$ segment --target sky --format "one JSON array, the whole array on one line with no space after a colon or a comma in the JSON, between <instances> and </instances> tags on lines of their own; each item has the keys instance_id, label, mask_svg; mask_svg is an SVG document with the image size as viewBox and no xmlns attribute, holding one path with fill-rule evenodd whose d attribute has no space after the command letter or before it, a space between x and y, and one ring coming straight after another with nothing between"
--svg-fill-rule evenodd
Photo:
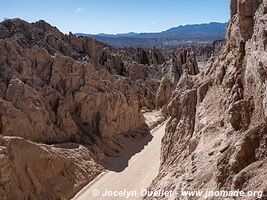
<instances>
[{"instance_id":1,"label":"sky","mask_svg":"<svg viewBox=\"0 0 267 200\"><path fill-rule=\"evenodd\" d=\"M179 25L194 24L214 22L227 22L230 16L229 9L230 0L0 0L0 20L7 18L20 18L29 22L34 22L42 19L59 28L62 32L67 33L70 31L73 33L89 33L93 34L102 33L107 33L111 34L133 32L160 32Z\"/></svg>"}]
</instances>

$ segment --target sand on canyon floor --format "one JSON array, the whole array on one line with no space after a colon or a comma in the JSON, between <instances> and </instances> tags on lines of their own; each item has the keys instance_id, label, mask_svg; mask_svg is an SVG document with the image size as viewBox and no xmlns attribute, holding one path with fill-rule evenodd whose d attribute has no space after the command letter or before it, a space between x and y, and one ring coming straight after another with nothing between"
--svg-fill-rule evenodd
<instances>
[{"instance_id":1,"label":"sand on canyon floor","mask_svg":"<svg viewBox=\"0 0 267 200\"><path fill-rule=\"evenodd\" d=\"M161 140L164 134L166 123L163 122L151 130L150 134L146 136L139 141L132 145L126 150L122 152L120 157L107 157L105 165L106 171L100 175L92 182L83 188L73 199L74 200L122 200L127 198L126 190L130 196L128 199L142 199L141 193L151 184L153 179L158 175L160 164L160 158ZM157 122L160 118L160 113L157 111L144 113L144 115L148 124L153 127L153 121ZM104 196L108 191L110 196ZM130 157L130 159L128 155L134 155ZM133 152L139 152L137 153L133 154Z\"/></svg>"}]
</instances>

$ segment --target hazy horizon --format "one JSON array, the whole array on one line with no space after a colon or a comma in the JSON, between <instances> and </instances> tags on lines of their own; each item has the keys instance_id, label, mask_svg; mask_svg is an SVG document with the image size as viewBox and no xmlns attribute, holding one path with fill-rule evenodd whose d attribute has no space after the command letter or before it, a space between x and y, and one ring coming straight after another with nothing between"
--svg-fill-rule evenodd
<instances>
[{"instance_id":1,"label":"hazy horizon","mask_svg":"<svg viewBox=\"0 0 267 200\"><path fill-rule=\"evenodd\" d=\"M198 25L208 24L213 23L222 23L220 24L229 23L227 22L219 22L213 21L215 22L211 21L213 22L209 22L197 24L188 24L178 25L174 27L169 27L169 28L164 30L160 30L156 32L136 32L132 31L130 32L114 33L97 33L94 35L99 35L103 34L108 35L114 35L127 34L132 33L136 34L149 33L158 33L169 30L170 29L182 26ZM90 33L83 33L86 34L92 34Z\"/></svg>"},{"instance_id":2,"label":"hazy horizon","mask_svg":"<svg viewBox=\"0 0 267 200\"><path fill-rule=\"evenodd\" d=\"M197 24L215 22L224 23L228 21L229 17L230 0L202 0L204 1L194 0L187 1L181 0L169 0L168 2L161 0L156 1L148 0L145 1L139 0L132 1L128 0L112 0L108 1L102 0L86 0L68 1L59 0L55 1L49 0L42 2L38 2L31 0L22 1L16 0L2 0L2 4L0 8L0 19L9 18L20 18L29 22L34 22L42 19L54 26L58 27L60 31L67 33L70 31L74 33L81 33L98 34L102 33L109 34L116 34L133 32L137 33L154 32L161 32L180 25ZM31 16L28 15L27 10L31 10Z\"/></svg>"}]
</instances>

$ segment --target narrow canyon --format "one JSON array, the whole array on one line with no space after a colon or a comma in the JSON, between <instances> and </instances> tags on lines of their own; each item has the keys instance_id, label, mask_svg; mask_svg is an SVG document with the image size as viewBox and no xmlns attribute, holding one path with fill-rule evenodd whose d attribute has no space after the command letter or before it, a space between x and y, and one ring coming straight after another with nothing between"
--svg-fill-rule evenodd
<instances>
[{"instance_id":1,"label":"narrow canyon","mask_svg":"<svg viewBox=\"0 0 267 200\"><path fill-rule=\"evenodd\" d=\"M42 20L32 23L17 18L3 20L0 25L0 200L61 200L65 199L82 200L122 200L127 198L114 196L106 198L94 195L95 191L103 194L105 190L138 191L145 189L152 191L164 190L178 192L188 190L218 190L263 191L262 196L231 197L226 199L266 199L267 191L267 11L267 0L231 0L230 13L230 20L227 27L226 42L218 41L211 45L186 46L168 49L162 48L116 48L88 37L62 33L57 28ZM127 199L162 200L204 199L204 197L162 196L138 195ZM210 197L209 199L225 199L224 197Z\"/></svg>"}]
</instances>

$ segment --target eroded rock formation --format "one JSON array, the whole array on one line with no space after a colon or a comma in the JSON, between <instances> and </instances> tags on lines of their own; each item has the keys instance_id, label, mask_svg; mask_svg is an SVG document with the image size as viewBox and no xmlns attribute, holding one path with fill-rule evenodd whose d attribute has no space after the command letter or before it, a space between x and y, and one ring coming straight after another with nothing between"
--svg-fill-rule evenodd
<instances>
[{"instance_id":1,"label":"eroded rock formation","mask_svg":"<svg viewBox=\"0 0 267 200\"><path fill-rule=\"evenodd\" d=\"M134 58L139 64L150 65L156 65L163 64L165 61L165 59L163 55L159 50L154 48L152 49L147 50L142 48L143 47L138 47L136 51L134 57Z\"/></svg>"},{"instance_id":2,"label":"eroded rock formation","mask_svg":"<svg viewBox=\"0 0 267 200\"><path fill-rule=\"evenodd\" d=\"M195 75L199 73L198 63L197 62L194 52L189 49L183 49L176 55L177 54L173 54L171 59L170 61L170 65L172 70L171 73L171 77L174 83L177 83L184 72L189 74L191 75Z\"/></svg>"},{"instance_id":3,"label":"eroded rock formation","mask_svg":"<svg viewBox=\"0 0 267 200\"><path fill-rule=\"evenodd\" d=\"M228 26L227 43L225 50L220 56L211 58L204 71L194 77L194 73L182 73L171 101L168 106L169 120L167 124L166 133L162 142L161 165L160 172L149 189L154 191L158 189L173 190L179 192L183 190L228 190L261 191L267 192L266 180L267 176L267 154L266 140L267 136L266 103L266 51L267 0L231 0L231 18ZM156 199L169 199L166 197L160 197ZM187 197L176 197L181 200ZM241 199L251 199L251 197L245 197ZM154 199L149 196L144 199Z\"/></svg>"},{"instance_id":4,"label":"eroded rock formation","mask_svg":"<svg viewBox=\"0 0 267 200\"><path fill-rule=\"evenodd\" d=\"M43 21L30 24L19 19L14 19L1 22L0 41L0 115L1 153L0 160L2 164L0 176L0 199L51 199L70 198L102 171L102 167L96 163L104 155L116 155L119 150L128 144L127 137L132 138L129 142L149 132L140 109L142 105L140 98L136 91L139 90L145 92L142 88L146 88L146 82L142 82L142 75L138 74L133 78L126 69L122 60L115 50L98 43L94 40L87 38L78 38L72 34L64 36L59 30ZM154 98L159 83L152 81L153 88L149 86ZM154 102L145 102L152 107Z\"/></svg>"},{"instance_id":5,"label":"eroded rock formation","mask_svg":"<svg viewBox=\"0 0 267 200\"><path fill-rule=\"evenodd\" d=\"M162 79L159 87L156 94L156 108L158 108L158 109L164 106L167 106L171 98L172 92L172 84L170 80L166 77L163 77Z\"/></svg>"},{"instance_id":6,"label":"eroded rock formation","mask_svg":"<svg viewBox=\"0 0 267 200\"><path fill-rule=\"evenodd\" d=\"M0 139L1 162L0 179L1 188L0 193L0 198L4 200L15 199L60 199L71 198L74 193L78 192L81 188L81 186L86 184L90 181L102 171L102 167L95 163L91 156L91 152L86 148L78 144L73 143L53 145L36 144L20 137L4 137Z\"/></svg>"}]
</instances>

